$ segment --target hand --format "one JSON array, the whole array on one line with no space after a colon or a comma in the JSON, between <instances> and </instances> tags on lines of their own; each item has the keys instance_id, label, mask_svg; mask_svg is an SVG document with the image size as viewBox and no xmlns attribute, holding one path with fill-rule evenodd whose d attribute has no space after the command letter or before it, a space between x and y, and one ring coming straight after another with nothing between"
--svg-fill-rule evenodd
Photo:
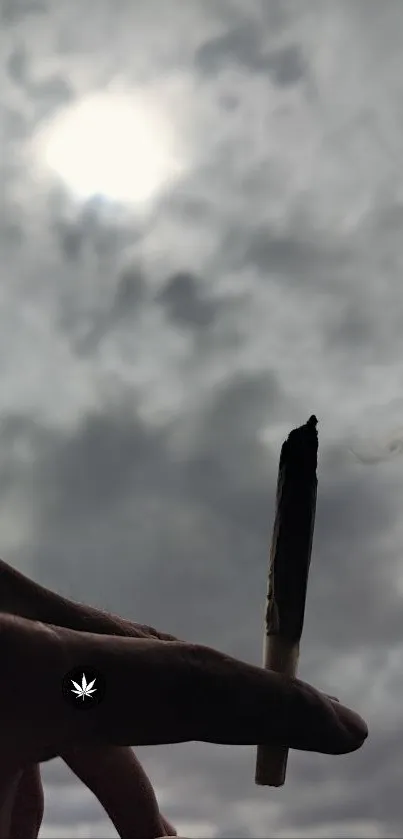
<instances>
[{"instance_id":1,"label":"hand","mask_svg":"<svg viewBox=\"0 0 403 839\"><path fill-rule=\"evenodd\" d=\"M228 744L278 743L296 749L341 755L360 748L368 734L366 724L358 715L305 683L244 663L211 648L187 643L153 629L68 600L37 585L0 560L0 652L2 687L0 694L1 734L0 779L0 839L37 839L43 813L43 795L39 763L60 756L99 799L123 839L152 839L177 833L161 814L151 783L129 746L198 741ZM104 701L82 714L65 701L60 688L64 675L86 661L103 674L108 689Z\"/></svg>"}]
</instances>

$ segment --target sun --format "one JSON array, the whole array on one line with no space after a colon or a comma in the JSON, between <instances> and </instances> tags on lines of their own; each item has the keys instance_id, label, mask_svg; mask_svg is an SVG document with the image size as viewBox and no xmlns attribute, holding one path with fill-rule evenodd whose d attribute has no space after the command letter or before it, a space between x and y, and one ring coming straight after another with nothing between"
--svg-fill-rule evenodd
<instances>
[{"instance_id":1,"label":"sun","mask_svg":"<svg viewBox=\"0 0 403 839\"><path fill-rule=\"evenodd\" d=\"M148 203L184 171L185 161L178 137L168 117L152 97L138 93L119 95L106 93L89 96L60 112L44 126L35 139L35 150L42 169L47 168L48 172L62 180L71 193L78 199L85 200L95 196L101 196L115 202L141 204Z\"/></svg>"}]
</instances>

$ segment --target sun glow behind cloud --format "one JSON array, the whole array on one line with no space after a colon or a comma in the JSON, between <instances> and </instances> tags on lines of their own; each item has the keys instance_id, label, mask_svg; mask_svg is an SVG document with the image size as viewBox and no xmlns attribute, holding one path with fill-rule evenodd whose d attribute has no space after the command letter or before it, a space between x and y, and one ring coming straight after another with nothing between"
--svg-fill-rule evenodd
<instances>
[{"instance_id":1,"label":"sun glow behind cloud","mask_svg":"<svg viewBox=\"0 0 403 839\"><path fill-rule=\"evenodd\" d=\"M119 94L107 93L90 95L60 112L43 127L34 141L36 162L44 173L60 179L75 198L82 201L97 196L125 204L143 205L152 202L166 187L186 170L186 155L174 126L158 102L158 98L147 93Z\"/></svg>"}]
</instances>

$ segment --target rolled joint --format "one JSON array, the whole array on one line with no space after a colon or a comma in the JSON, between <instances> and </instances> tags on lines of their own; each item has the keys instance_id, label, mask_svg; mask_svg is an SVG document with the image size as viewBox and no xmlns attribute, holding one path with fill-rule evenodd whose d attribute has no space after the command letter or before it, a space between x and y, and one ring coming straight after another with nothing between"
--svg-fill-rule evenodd
<instances>
[{"instance_id":1,"label":"rolled joint","mask_svg":"<svg viewBox=\"0 0 403 839\"><path fill-rule=\"evenodd\" d=\"M293 678L296 674L298 666L299 654L299 642L290 641L279 635L270 635L265 637L264 642L263 661L263 665L265 669L273 670Z\"/></svg>"},{"instance_id":2,"label":"rolled joint","mask_svg":"<svg viewBox=\"0 0 403 839\"><path fill-rule=\"evenodd\" d=\"M278 635L270 635L265 637L264 646L263 665L265 669L272 670L292 678L296 677L299 655L299 642L292 642ZM256 785L279 787L283 785L285 781L288 753L288 747L272 746L268 745L258 745L257 752L255 779Z\"/></svg>"}]
</instances>

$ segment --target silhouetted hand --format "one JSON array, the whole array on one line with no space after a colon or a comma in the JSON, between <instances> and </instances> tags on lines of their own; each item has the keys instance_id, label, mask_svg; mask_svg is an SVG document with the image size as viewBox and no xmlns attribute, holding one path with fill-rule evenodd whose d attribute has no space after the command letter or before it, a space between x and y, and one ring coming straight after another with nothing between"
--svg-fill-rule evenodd
<instances>
[{"instance_id":1,"label":"silhouetted hand","mask_svg":"<svg viewBox=\"0 0 403 839\"><path fill-rule=\"evenodd\" d=\"M150 839L177 834L160 812L152 784L129 746L198 741L227 744L279 743L296 749L341 755L358 749L368 735L366 724L357 714L306 684L242 662L205 646L186 643L156 630L68 600L32 582L0 560L0 652L2 685L0 693L0 839L37 839L43 815L43 795L39 763L60 756L97 797L123 839ZM61 687L67 673L87 663L106 679L105 699L83 714L64 699Z\"/></svg>"}]
</instances>

